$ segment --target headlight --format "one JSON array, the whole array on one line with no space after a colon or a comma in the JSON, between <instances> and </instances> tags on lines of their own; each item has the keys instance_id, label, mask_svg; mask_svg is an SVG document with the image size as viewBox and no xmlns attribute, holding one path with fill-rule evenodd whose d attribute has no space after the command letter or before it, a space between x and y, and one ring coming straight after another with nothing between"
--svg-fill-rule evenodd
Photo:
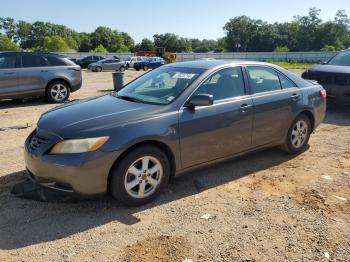
<instances>
[{"instance_id":1,"label":"headlight","mask_svg":"<svg viewBox=\"0 0 350 262\"><path fill-rule=\"evenodd\" d=\"M102 147L109 138L110 137L107 136L103 137L90 138L82 139L76 139L64 140L58 143L51 149L50 154L61 154L80 153L94 151Z\"/></svg>"}]
</instances>

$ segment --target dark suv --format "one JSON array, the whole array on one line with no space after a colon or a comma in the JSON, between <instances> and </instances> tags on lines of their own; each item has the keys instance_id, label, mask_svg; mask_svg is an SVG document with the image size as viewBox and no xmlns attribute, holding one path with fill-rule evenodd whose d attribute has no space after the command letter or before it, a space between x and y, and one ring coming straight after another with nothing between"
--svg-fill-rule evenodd
<instances>
[{"instance_id":1,"label":"dark suv","mask_svg":"<svg viewBox=\"0 0 350 262\"><path fill-rule=\"evenodd\" d=\"M81 66L81 68L87 68L89 64L95 63L103 59L106 59L102 56L98 56L94 55L95 56L88 56L78 59L77 58L75 62L76 64Z\"/></svg>"},{"instance_id":2,"label":"dark suv","mask_svg":"<svg viewBox=\"0 0 350 262\"><path fill-rule=\"evenodd\" d=\"M68 99L70 93L80 89L82 82L81 68L67 58L60 55L49 53L15 52L0 52L0 99L14 99L30 97L38 97L45 96L51 102L62 102Z\"/></svg>"}]
</instances>

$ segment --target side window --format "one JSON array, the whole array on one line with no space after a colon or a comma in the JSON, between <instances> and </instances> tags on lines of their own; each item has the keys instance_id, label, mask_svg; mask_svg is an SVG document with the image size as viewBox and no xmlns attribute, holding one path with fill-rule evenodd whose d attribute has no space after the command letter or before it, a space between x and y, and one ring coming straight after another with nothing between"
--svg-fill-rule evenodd
<instances>
[{"instance_id":1,"label":"side window","mask_svg":"<svg viewBox=\"0 0 350 262\"><path fill-rule=\"evenodd\" d=\"M245 95L244 82L242 72L240 67L232 67L230 68L226 68L219 71L215 73L211 76L196 90L195 94L209 94L213 95L214 101L224 99Z\"/></svg>"},{"instance_id":2,"label":"side window","mask_svg":"<svg viewBox=\"0 0 350 262\"><path fill-rule=\"evenodd\" d=\"M53 56L52 56L48 55L50 56L45 56L45 57L48 62L50 66L63 66L67 64L64 61L57 57Z\"/></svg>"},{"instance_id":3,"label":"side window","mask_svg":"<svg viewBox=\"0 0 350 262\"><path fill-rule=\"evenodd\" d=\"M42 67L47 66L46 60L41 56L39 55L22 55L22 67Z\"/></svg>"},{"instance_id":4,"label":"side window","mask_svg":"<svg viewBox=\"0 0 350 262\"><path fill-rule=\"evenodd\" d=\"M247 66L248 73L250 78L251 90L253 94L258 93L270 91L279 90L281 89L281 87L278 75L276 71L270 68L265 67L253 66L249 66L248 68Z\"/></svg>"},{"instance_id":5,"label":"side window","mask_svg":"<svg viewBox=\"0 0 350 262\"><path fill-rule=\"evenodd\" d=\"M281 74L277 74L279 75L280 83L283 89L296 87L296 85L290 80L285 76Z\"/></svg>"},{"instance_id":6,"label":"side window","mask_svg":"<svg viewBox=\"0 0 350 262\"><path fill-rule=\"evenodd\" d=\"M15 68L16 66L16 55L6 55L2 54L1 56L0 54L0 69L6 69Z\"/></svg>"}]
</instances>

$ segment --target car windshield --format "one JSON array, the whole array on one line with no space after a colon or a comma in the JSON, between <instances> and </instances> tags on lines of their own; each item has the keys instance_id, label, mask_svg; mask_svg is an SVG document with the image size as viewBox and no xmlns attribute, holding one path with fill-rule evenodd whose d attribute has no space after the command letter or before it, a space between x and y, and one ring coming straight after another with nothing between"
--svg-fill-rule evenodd
<instances>
[{"instance_id":1,"label":"car windshield","mask_svg":"<svg viewBox=\"0 0 350 262\"><path fill-rule=\"evenodd\" d=\"M341 52L335 56L330 60L329 60L328 64L331 65L349 66L350 66L350 52Z\"/></svg>"},{"instance_id":2,"label":"car windshield","mask_svg":"<svg viewBox=\"0 0 350 262\"><path fill-rule=\"evenodd\" d=\"M166 66L168 67L163 67L153 70L130 83L120 90L116 95L119 98L138 102L156 104L168 104L178 97L180 93L188 87L198 76L204 72L204 69L196 68L185 68Z\"/></svg>"}]
</instances>

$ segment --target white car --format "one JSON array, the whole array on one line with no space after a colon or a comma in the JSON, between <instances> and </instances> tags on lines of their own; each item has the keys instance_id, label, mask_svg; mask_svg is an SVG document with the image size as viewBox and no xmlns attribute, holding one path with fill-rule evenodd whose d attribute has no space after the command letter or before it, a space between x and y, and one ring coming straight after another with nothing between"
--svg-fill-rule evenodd
<instances>
[{"instance_id":1,"label":"white car","mask_svg":"<svg viewBox=\"0 0 350 262\"><path fill-rule=\"evenodd\" d=\"M134 63L137 62L143 61L144 59L144 57L140 56L133 56L135 57L130 57L125 60L125 62L127 66L127 68L132 68L134 67Z\"/></svg>"}]
</instances>

